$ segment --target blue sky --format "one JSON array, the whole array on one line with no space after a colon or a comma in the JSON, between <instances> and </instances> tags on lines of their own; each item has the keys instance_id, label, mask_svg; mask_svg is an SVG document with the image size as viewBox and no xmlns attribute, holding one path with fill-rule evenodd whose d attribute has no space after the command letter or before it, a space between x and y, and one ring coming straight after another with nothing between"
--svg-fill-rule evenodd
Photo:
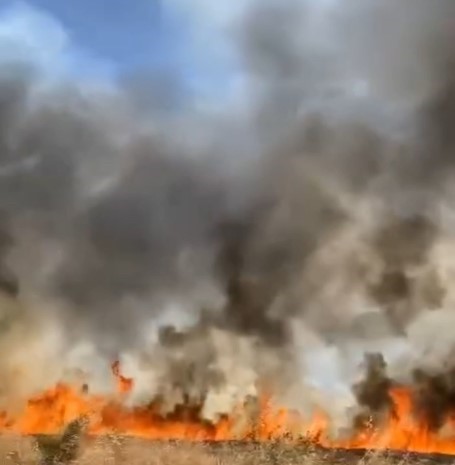
<instances>
[{"instance_id":1,"label":"blue sky","mask_svg":"<svg viewBox=\"0 0 455 465\"><path fill-rule=\"evenodd\" d=\"M248 83L232 38L233 27L255 0L0 0L0 61L22 56L39 64L48 74L61 75L92 80L111 80L133 73L144 71L150 76L150 71L166 76L171 74L174 85L180 86L181 95L195 96L202 101L215 102L221 106L227 102L244 100ZM313 0L315 5L327 4L335 0Z\"/></svg>"},{"instance_id":2,"label":"blue sky","mask_svg":"<svg viewBox=\"0 0 455 465\"><path fill-rule=\"evenodd\" d=\"M186 86L198 92L220 91L235 73L232 56L224 36L224 27L245 4L247 0L155 0L0 0L0 59L11 58L23 55L39 64L49 72L90 78L110 79L117 76L145 70L172 73Z\"/></svg>"},{"instance_id":3,"label":"blue sky","mask_svg":"<svg viewBox=\"0 0 455 465\"><path fill-rule=\"evenodd\" d=\"M29 5L55 18L62 26L77 46L123 67L132 67L154 65L161 61L166 61L165 49L171 49L176 47L175 32L171 30L173 24L168 24L164 27L159 0L28 0Z\"/></svg>"},{"instance_id":4,"label":"blue sky","mask_svg":"<svg viewBox=\"0 0 455 465\"><path fill-rule=\"evenodd\" d=\"M122 72L142 68L170 67L179 65L181 44L185 43L187 33L183 19L179 20L178 15L171 15L163 10L161 0L7 0L0 3L0 40L1 30L6 28L10 37L14 37L15 42L34 42L37 55L62 52L61 59L71 59L68 55L73 54L75 59L83 60L83 56L111 66L113 70Z\"/></svg>"}]
</instances>

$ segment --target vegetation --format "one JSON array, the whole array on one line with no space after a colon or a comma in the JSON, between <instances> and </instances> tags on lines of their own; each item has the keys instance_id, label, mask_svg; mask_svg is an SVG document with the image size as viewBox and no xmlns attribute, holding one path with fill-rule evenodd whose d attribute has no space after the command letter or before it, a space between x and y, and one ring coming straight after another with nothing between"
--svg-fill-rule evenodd
<instances>
[{"instance_id":1,"label":"vegetation","mask_svg":"<svg viewBox=\"0 0 455 465\"><path fill-rule=\"evenodd\" d=\"M114 435L87 439L83 433L83 422L78 421L70 424L62 435L58 437L43 436L35 437L0 437L0 464L25 465L198 465L347 465L354 463L361 465L394 465L417 464L422 465L450 464L454 461L449 456L426 455L347 450L325 450L310 446L294 446L281 443L246 443L238 442L214 444L148 441Z\"/></svg>"}]
</instances>

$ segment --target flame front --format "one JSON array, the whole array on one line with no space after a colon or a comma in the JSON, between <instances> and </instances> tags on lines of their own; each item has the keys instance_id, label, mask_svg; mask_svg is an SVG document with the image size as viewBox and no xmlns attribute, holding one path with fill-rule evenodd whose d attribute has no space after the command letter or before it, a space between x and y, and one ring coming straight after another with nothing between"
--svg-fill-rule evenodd
<instances>
[{"instance_id":1,"label":"flame front","mask_svg":"<svg viewBox=\"0 0 455 465\"><path fill-rule=\"evenodd\" d=\"M258 420L253 426L249 426L239 435L236 428L234 416L222 418L215 424L205 423L187 409L173 416L165 418L159 415L155 406L127 408L121 400L132 388L134 381L121 375L119 364L115 363L112 368L118 384L118 393L110 397L92 395L66 384L59 384L29 400L21 414L11 418L4 412L0 418L0 431L26 435L37 434L57 434L70 422L80 417L88 418L88 430L91 435L114 433L151 439L211 440L215 441L240 439L261 441L276 440L297 441L306 440L325 447L379 449L390 449L420 452L434 452L455 454L455 429L449 434L443 435L433 432L423 424L412 419L412 398L409 390L405 388L394 388L391 393L395 406L395 414L389 418L381 429L368 431L360 431L348 439L338 440L330 440L327 434L330 420L321 412L311 419L305 419L288 410L275 408L266 399L262 402ZM455 425L450 419L443 429L447 432Z\"/></svg>"}]
</instances>

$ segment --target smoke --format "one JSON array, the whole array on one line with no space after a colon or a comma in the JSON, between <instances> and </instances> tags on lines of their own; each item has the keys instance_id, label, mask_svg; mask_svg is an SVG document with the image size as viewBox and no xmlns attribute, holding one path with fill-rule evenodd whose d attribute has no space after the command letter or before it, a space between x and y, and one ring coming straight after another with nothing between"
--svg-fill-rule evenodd
<instances>
[{"instance_id":1,"label":"smoke","mask_svg":"<svg viewBox=\"0 0 455 465\"><path fill-rule=\"evenodd\" d=\"M425 320L432 311L449 315L453 296L449 284L455 269L449 254L452 232L454 138L450 125L455 116L453 34L448 19L455 16L455 4L450 0L402 2L344 0L324 8L309 2L253 2L232 29L233 44L250 90L251 106L219 114L202 114L172 79L163 93L163 79L133 79L124 84L95 88L71 80L43 85L43 71L27 63L0 65L0 256L2 289L27 310L2 309L4 361L1 367L12 386L27 385L24 396L46 381L70 376L72 367L83 369L90 385L106 387L102 362L121 357L126 371L136 379L130 402L157 402L163 415L175 414L182 406L191 407L196 414L212 422L245 400L258 397L263 386L298 409L324 408L337 417L353 404L362 407L355 424L363 424L368 416L390 408L390 379L418 384L416 405L425 404L432 427L441 426L439 411L452 403L452 379L440 378L450 351L434 351L431 375L416 355L429 335ZM322 392L330 387L324 379L324 359L331 365L335 356L341 368L336 381L348 398L340 414ZM23 356L29 344L24 339L53 346L52 356L42 358L40 376L33 377ZM384 352L367 363L367 381L351 391L362 352ZM17 357L26 365L21 376L14 375ZM321 369L311 370L311 357L321 357ZM21 329L7 329L11 317ZM454 348L450 337L445 347Z\"/></svg>"}]
</instances>

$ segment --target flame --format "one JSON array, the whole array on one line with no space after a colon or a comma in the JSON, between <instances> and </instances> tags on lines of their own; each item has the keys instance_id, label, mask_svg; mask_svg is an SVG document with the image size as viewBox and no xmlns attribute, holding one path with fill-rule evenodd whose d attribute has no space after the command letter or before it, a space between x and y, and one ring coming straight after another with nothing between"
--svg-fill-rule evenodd
<instances>
[{"instance_id":1,"label":"flame","mask_svg":"<svg viewBox=\"0 0 455 465\"><path fill-rule=\"evenodd\" d=\"M391 393L395 406L395 413L389 417L384 426L380 429L359 431L346 440L332 440L328 437L329 423L328 417L320 412L310 419L305 419L301 416L288 410L275 408L267 398L261 402L259 420L253 426L249 425L239 436L236 426L235 416L222 418L215 424L205 423L198 418L197 412L185 408L166 419L159 415L156 404L145 407L127 408L123 402L124 398L133 387L134 380L122 376L119 363L115 362L112 366L112 371L117 383L118 392L111 397L89 394L86 389L80 389L61 383L28 400L22 412L12 418L6 413L0 414L0 431L25 435L40 434L57 434L70 422L83 416L89 419L88 426L89 434L97 435L114 433L153 439L214 440L253 439L259 441L275 440L298 441L305 440L324 447L380 449L390 449L420 452L433 452L455 454L455 433L444 436L432 431L425 425L414 420L412 416L412 398L409 390L402 387L393 389ZM455 427L455 421L449 420L445 430Z\"/></svg>"}]
</instances>

